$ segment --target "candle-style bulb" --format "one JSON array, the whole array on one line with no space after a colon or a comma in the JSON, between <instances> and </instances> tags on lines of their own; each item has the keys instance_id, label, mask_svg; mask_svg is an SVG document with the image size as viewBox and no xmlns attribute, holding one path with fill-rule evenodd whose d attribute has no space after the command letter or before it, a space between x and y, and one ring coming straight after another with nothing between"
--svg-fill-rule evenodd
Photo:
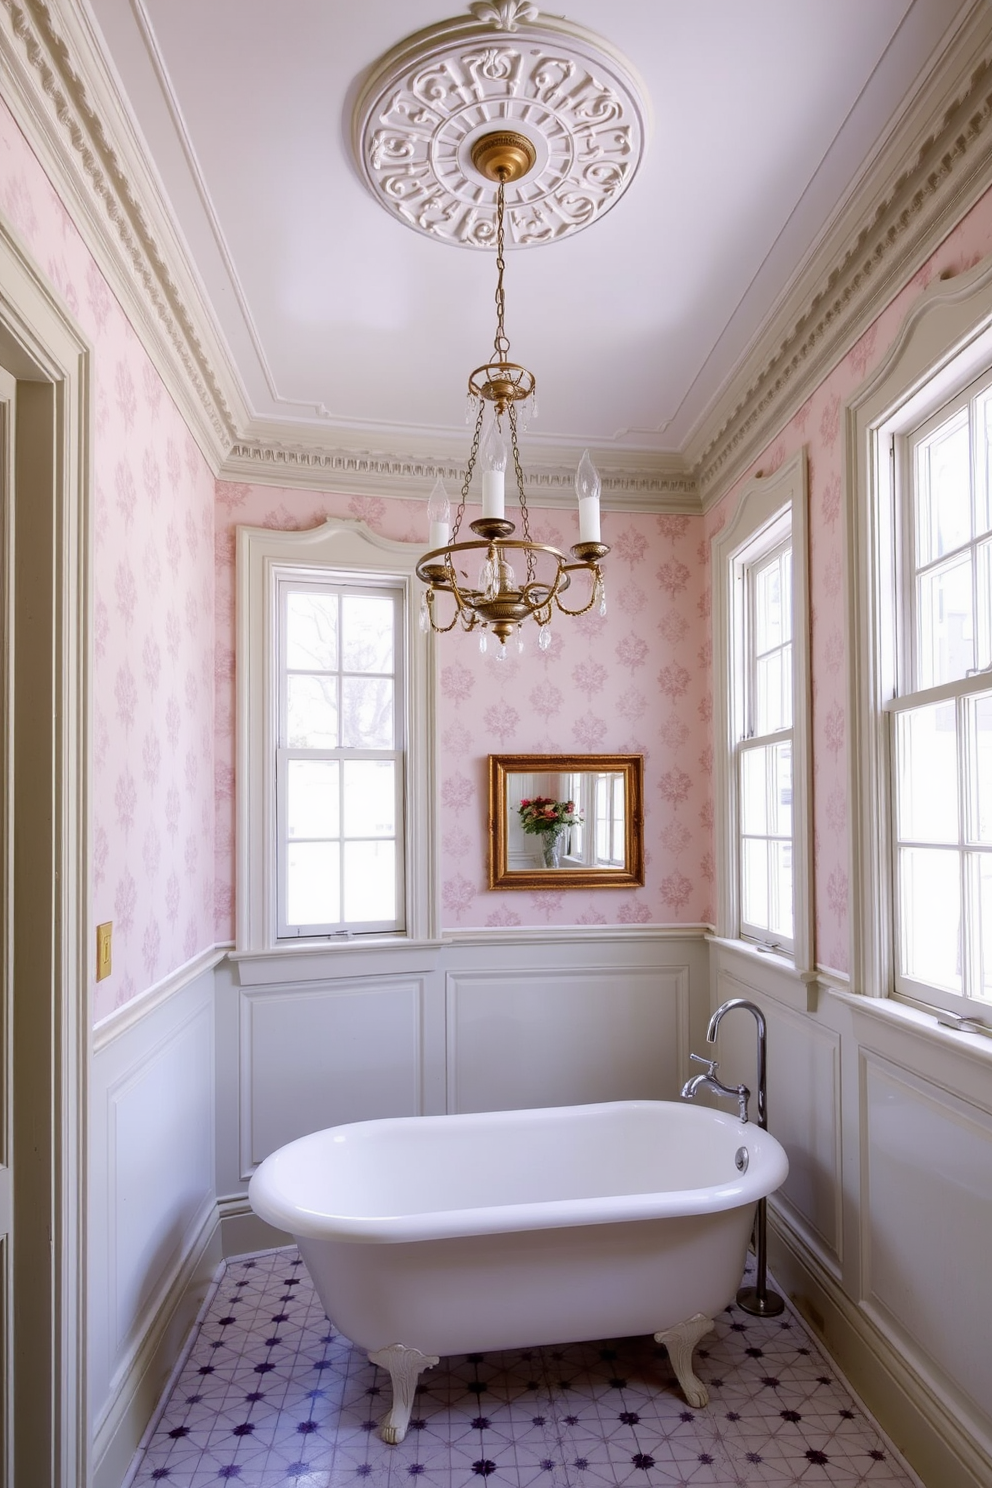
<instances>
[{"instance_id":1,"label":"candle-style bulb","mask_svg":"<svg viewBox=\"0 0 992 1488\"><path fill-rule=\"evenodd\" d=\"M483 469L482 518L504 519L505 513L504 486L504 474L507 462L507 451L497 421L494 420L481 447L480 453Z\"/></svg>"},{"instance_id":2,"label":"candle-style bulb","mask_svg":"<svg viewBox=\"0 0 992 1488\"><path fill-rule=\"evenodd\" d=\"M428 544L429 550L445 547L448 543L450 532L450 503L442 479L438 478L428 503L427 512L429 527L429 535Z\"/></svg>"},{"instance_id":3,"label":"candle-style bulb","mask_svg":"<svg viewBox=\"0 0 992 1488\"><path fill-rule=\"evenodd\" d=\"M600 519L600 503L601 481L587 448L583 453L576 472L575 482L579 505L579 536L582 543L597 543L601 542Z\"/></svg>"}]
</instances>

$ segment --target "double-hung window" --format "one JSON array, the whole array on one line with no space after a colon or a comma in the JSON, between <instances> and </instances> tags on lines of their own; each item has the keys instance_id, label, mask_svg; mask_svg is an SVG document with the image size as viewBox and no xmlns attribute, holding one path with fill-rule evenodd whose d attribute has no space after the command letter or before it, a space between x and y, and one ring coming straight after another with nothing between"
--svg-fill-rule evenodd
<instances>
[{"instance_id":1,"label":"double-hung window","mask_svg":"<svg viewBox=\"0 0 992 1488\"><path fill-rule=\"evenodd\" d=\"M992 481L992 374L972 383L919 425L892 442L898 497L897 528L901 546L896 629L896 689L888 705L890 766L895 988L906 995L961 1011L960 999L992 1004Z\"/></svg>"},{"instance_id":2,"label":"double-hung window","mask_svg":"<svg viewBox=\"0 0 992 1488\"><path fill-rule=\"evenodd\" d=\"M756 478L745 487L732 520L715 537L712 544L715 683L716 838L719 858L717 927L719 935L756 944L789 956L802 971L811 966L808 725L809 703L805 458L802 450L772 476Z\"/></svg>"},{"instance_id":3,"label":"double-hung window","mask_svg":"<svg viewBox=\"0 0 992 1488\"><path fill-rule=\"evenodd\" d=\"M358 522L332 519L320 527L300 532L246 528L238 531L237 802L236 956L261 956L257 976L279 976L280 954L295 947L286 975L300 975L300 958L332 948L434 937L437 925L437 860L435 823L433 638L420 633L416 615L422 589L414 574L419 547L378 537Z\"/></svg>"},{"instance_id":4,"label":"double-hung window","mask_svg":"<svg viewBox=\"0 0 992 1488\"><path fill-rule=\"evenodd\" d=\"M278 578L279 717L276 756L278 865L278 937L403 931L404 793L403 620L400 589L323 581L319 575L286 574Z\"/></svg>"}]
</instances>

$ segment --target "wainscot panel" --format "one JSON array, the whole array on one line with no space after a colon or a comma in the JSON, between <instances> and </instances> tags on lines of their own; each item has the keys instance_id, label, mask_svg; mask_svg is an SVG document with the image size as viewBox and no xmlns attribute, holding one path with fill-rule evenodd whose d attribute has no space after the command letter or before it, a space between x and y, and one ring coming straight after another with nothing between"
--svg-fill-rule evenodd
<instances>
[{"instance_id":1,"label":"wainscot panel","mask_svg":"<svg viewBox=\"0 0 992 1488\"><path fill-rule=\"evenodd\" d=\"M142 1001L143 1015L132 1009L98 1027L91 1079L89 1378L94 1437L94 1488L118 1488L220 1258L214 1175L214 952L176 973Z\"/></svg>"},{"instance_id":2,"label":"wainscot panel","mask_svg":"<svg viewBox=\"0 0 992 1488\"><path fill-rule=\"evenodd\" d=\"M532 974L515 970L450 973L447 980L449 1111L462 1112L535 1107L628 1099L673 1099L678 1096L683 1049L688 1037L689 968L618 969L606 963Z\"/></svg>"},{"instance_id":3,"label":"wainscot panel","mask_svg":"<svg viewBox=\"0 0 992 1488\"><path fill-rule=\"evenodd\" d=\"M989 1222L992 1197L992 1120L985 1114L890 1061L862 1049L862 1153L863 1303L884 1333L938 1384L956 1411L992 1436L992 1293L987 1283Z\"/></svg>"},{"instance_id":4,"label":"wainscot panel","mask_svg":"<svg viewBox=\"0 0 992 1488\"><path fill-rule=\"evenodd\" d=\"M421 1067L424 978L399 978L394 974L358 983L312 985L300 988L241 989L241 1107L249 1119L244 1123L241 1176L245 1181L259 1162L278 1147L306 1133L342 1123L382 1117L422 1114Z\"/></svg>"}]
</instances>

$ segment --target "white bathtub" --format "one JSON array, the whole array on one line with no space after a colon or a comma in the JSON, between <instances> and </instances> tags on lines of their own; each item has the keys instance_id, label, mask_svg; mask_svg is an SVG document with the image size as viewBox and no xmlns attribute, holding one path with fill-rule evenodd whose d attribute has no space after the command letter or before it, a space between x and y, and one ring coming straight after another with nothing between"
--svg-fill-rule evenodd
<instances>
[{"instance_id":1,"label":"white bathtub","mask_svg":"<svg viewBox=\"0 0 992 1488\"><path fill-rule=\"evenodd\" d=\"M395 1400L381 1432L387 1441L403 1440L418 1374L443 1355L651 1333L667 1346L679 1381L693 1405L706 1404L706 1389L691 1370L691 1349L734 1295L743 1271L755 1203L785 1181L787 1156L775 1137L729 1114L679 1103L639 1101L537 1110L379 1120L339 1126L301 1138L267 1157L250 1180L249 1201L262 1219L294 1235L323 1305L337 1328L391 1372Z\"/></svg>"}]
</instances>

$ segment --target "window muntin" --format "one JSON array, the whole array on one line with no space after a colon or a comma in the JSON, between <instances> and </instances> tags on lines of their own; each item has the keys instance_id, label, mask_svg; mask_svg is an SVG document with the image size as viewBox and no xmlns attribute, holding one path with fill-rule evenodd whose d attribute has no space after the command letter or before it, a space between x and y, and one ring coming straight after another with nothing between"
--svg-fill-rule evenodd
<instances>
[{"instance_id":1,"label":"window muntin","mask_svg":"<svg viewBox=\"0 0 992 1488\"><path fill-rule=\"evenodd\" d=\"M404 929L403 858L404 712L402 704L402 597L399 589L324 582L291 574L277 579L277 740L276 744L277 932L279 938L398 931Z\"/></svg>"},{"instance_id":2,"label":"window muntin","mask_svg":"<svg viewBox=\"0 0 992 1488\"><path fill-rule=\"evenodd\" d=\"M890 702L895 940L895 988L904 994L961 1011L970 1002L992 1002L992 826L989 819L992 784L992 506L989 483L992 388L987 377L945 405L907 437L909 485L902 493L906 577L896 617L903 633L897 696Z\"/></svg>"},{"instance_id":3,"label":"window muntin","mask_svg":"<svg viewBox=\"0 0 992 1488\"><path fill-rule=\"evenodd\" d=\"M738 650L742 673L735 748L738 801L738 863L741 935L791 951L794 943L793 824L793 604L791 539L776 543L767 533L760 543L761 552L743 554L736 567L740 597Z\"/></svg>"}]
</instances>

